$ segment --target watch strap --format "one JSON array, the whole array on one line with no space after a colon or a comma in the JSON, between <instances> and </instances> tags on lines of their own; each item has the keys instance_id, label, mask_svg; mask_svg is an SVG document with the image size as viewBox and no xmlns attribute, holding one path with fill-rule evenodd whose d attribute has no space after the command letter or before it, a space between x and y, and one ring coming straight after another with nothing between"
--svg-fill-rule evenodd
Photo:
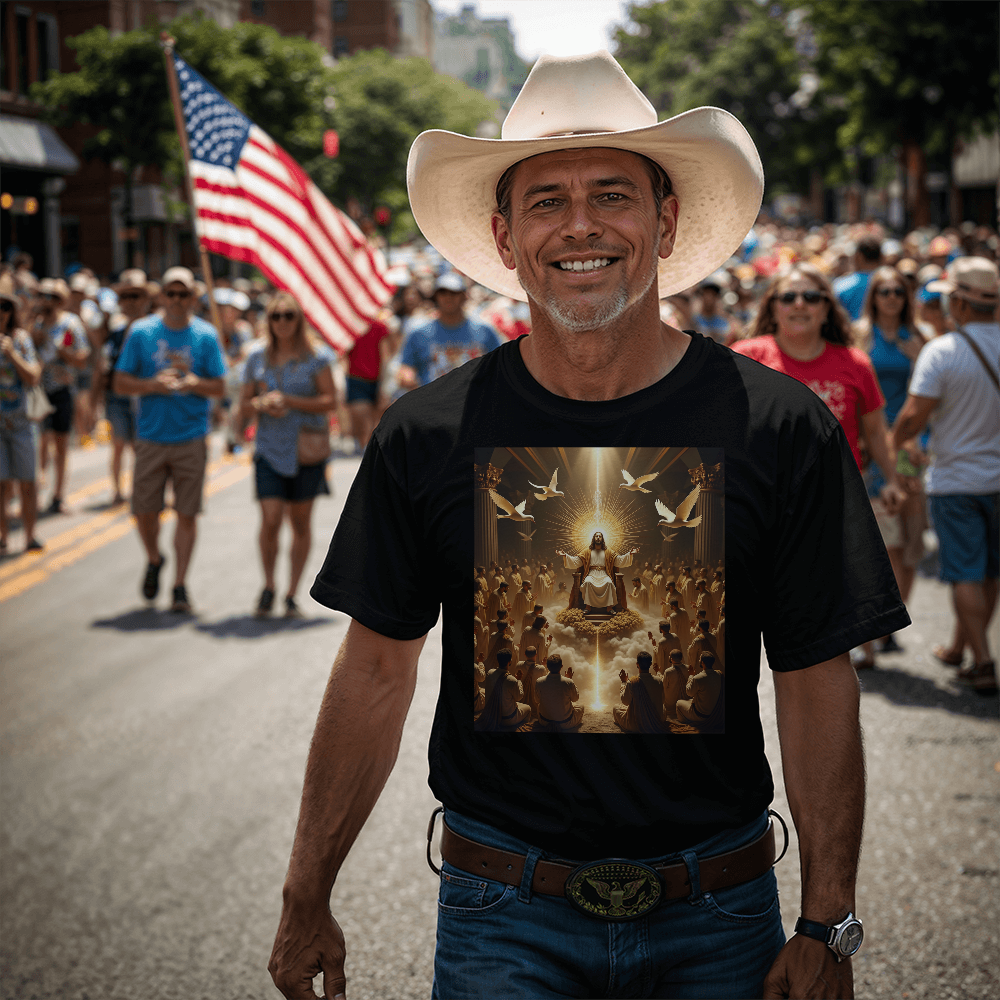
<instances>
[{"instance_id":1,"label":"watch strap","mask_svg":"<svg viewBox=\"0 0 1000 1000\"><path fill-rule=\"evenodd\" d=\"M796 922L794 930L796 934L800 934L828 944L831 938L831 934L834 929L833 927L816 922L800 917Z\"/></svg>"}]
</instances>

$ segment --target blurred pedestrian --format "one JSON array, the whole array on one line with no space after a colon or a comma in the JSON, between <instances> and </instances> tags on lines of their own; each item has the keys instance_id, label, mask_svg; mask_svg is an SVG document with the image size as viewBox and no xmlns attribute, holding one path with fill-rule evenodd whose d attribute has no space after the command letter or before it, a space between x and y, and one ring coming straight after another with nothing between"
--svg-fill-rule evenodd
<instances>
[{"instance_id":1,"label":"blurred pedestrian","mask_svg":"<svg viewBox=\"0 0 1000 1000\"><path fill-rule=\"evenodd\" d=\"M884 410L886 423L891 426L906 399L908 386L914 363L926 340L915 324L913 301L904 278L895 267L883 266L872 272L861 318L854 326L858 341L868 352L885 400ZM879 495L887 480L880 465L874 461L868 467L866 479L876 516L892 565L902 600L907 603L917 568L924 555L923 532L927 526L925 497L918 477L910 475L911 490L897 513L889 513ZM913 468L912 459L921 453L919 440L907 442L897 458L897 471L910 472ZM882 652L895 652L901 650L893 635L883 638Z\"/></svg>"},{"instance_id":2,"label":"blurred pedestrian","mask_svg":"<svg viewBox=\"0 0 1000 1000\"><path fill-rule=\"evenodd\" d=\"M100 348L106 327L106 317L96 301L101 287L90 268L82 268L72 274L68 280L69 294L66 304L67 310L80 318L88 341L89 350L87 365L76 373L76 390L74 396L74 428L81 446L86 447L91 446L93 429L96 421L96 411L91 404L93 383L96 369L100 362Z\"/></svg>"},{"instance_id":3,"label":"blurred pedestrian","mask_svg":"<svg viewBox=\"0 0 1000 1000\"><path fill-rule=\"evenodd\" d=\"M188 614L192 609L186 586L186 577L197 534L196 519L202 508L211 399L223 396L225 367L215 328L192 315L197 288L193 273L185 267L170 267L163 276L162 291L163 312L134 322L120 354L111 385L117 395L139 396L132 509L148 560L140 591L149 602L156 599L165 558L158 548L160 520L167 480L172 482L177 522L173 539L176 562L171 611Z\"/></svg>"},{"instance_id":4,"label":"blurred pedestrian","mask_svg":"<svg viewBox=\"0 0 1000 1000\"><path fill-rule=\"evenodd\" d=\"M490 326L466 318L464 310L467 294L465 280L453 271L439 277L435 285L434 300L438 310L437 318L411 333L403 344L398 380L401 387L411 389L427 384L468 361L487 353L500 345L500 338Z\"/></svg>"},{"instance_id":5,"label":"blurred pedestrian","mask_svg":"<svg viewBox=\"0 0 1000 1000\"><path fill-rule=\"evenodd\" d=\"M27 391L40 383L41 367L36 359L32 338L19 324L19 304L11 275L5 274L0 277L0 554L6 553L8 546L8 505L12 495L14 482L18 484L21 520L25 536L25 551L34 551L43 547L34 534L37 511L37 499L35 477L35 447L34 436L27 410Z\"/></svg>"},{"instance_id":6,"label":"blurred pedestrian","mask_svg":"<svg viewBox=\"0 0 1000 1000\"><path fill-rule=\"evenodd\" d=\"M326 478L326 462L330 453L328 414L337 407L329 349L313 344L299 302L289 293L279 292L269 301L266 312L266 339L252 348L246 360L240 403L244 419L256 416L255 453L256 495L261 508L259 544L265 579L255 612L260 616L271 614L277 587L275 574L280 528L287 516L292 532L289 585L285 599L285 617L301 615L295 596L311 545L311 517L315 497L330 493Z\"/></svg>"},{"instance_id":7,"label":"blurred pedestrian","mask_svg":"<svg viewBox=\"0 0 1000 1000\"><path fill-rule=\"evenodd\" d=\"M31 331L36 353L42 365L42 385L54 410L43 421L40 454L41 474L46 472L50 450L54 450L54 491L46 513L55 514L64 512L63 497L67 467L69 436L74 420L74 397L77 373L85 368L90 354L89 340L79 317L64 308L70 293L64 280L45 278L39 284L38 316Z\"/></svg>"},{"instance_id":8,"label":"blurred pedestrian","mask_svg":"<svg viewBox=\"0 0 1000 1000\"><path fill-rule=\"evenodd\" d=\"M852 346L852 333L846 314L833 297L829 283L817 268L801 262L774 278L763 299L749 338L736 343L733 349L803 382L824 400L843 427L859 470L864 466L859 443L863 438L868 453L885 472L886 482L879 493L888 513L895 514L906 498L890 455L888 431L884 415L884 400L867 353ZM858 669L875 667L874 659L868 652L856 665Z\"/></svg>"},{"instance_id":9,"label":"blurred pedestrian","mask_svg":"<svg viewBox=\"0 0 1000 1000\"><path fill-rule=\"evenodd\" d=\"M918 357L906 400L892 430L897 448L920 432L931 421L930 462L926 485L934 529L939 541L940 577L951 585L957 623L950 645L933 650L944 663L961 666L966 646L972 650L972 662L959 670L958 681L984 694L997 693L997 678L986 632L996 606L1000 571L1000 376L996 370L1000 351L1000 326L996 321L1000 300L1000 274L995 263L983 258L962 256L949 265L945 278L932 284L931 290L944 294L956 331L930 341Z\"/></svg>"},{"instance_id":10,"label":"blurred pedestrian","mask_svg":"<svg viewBox=\"0 0 1000 1000\"><path fill-rule=\"evenodd\" d=\"M731 339L734 328L732 320L723 310L721 298L724 288L728 288L728 276L723 272L716 272L698 284L698 306L692 318L693 327L696 331L720 344L728 344Z\"/></svg>"},{"instance_id":11,"label":"blurred pedestrian","mask_svg":"<svg viewBox=\"0 0 1000 1000\"><path fill-rule=\"evenodd\" d=\"M110 471L114 491L111 503L115 506L126 502L121 487L122 462L126 446L133 450L133 466L136 431L136 402L132 397L113 392L112 383L115 369L126 339L134 323L148 315L152 300L159 292L159 285L148 281L145 271L135 268L123 271L113 289L117 296L118 310L108 321L100 347L102 356L101 363L97 368L92 392L92 403L95 414L103 401L105 416L111 428L112 446Z\"/></svg>"},{"instance_id":12,"label":"blurred pedestrian","mask_svg":"<svg viewBox=\"0 0 1000 1000\"><path fill-rule=\"evenodd\" d=\"M850 273L836 279L833 283L833 292L852 320L857 320L860 316L871 273L878 267L881 261L881 242L877 237L869 235L863 237L857 242L853 259L855 270Z\"/></svg>"},{"instance_id":13,"label":"blurred pedestrian","mask_svg":"<svg viewBox=\"0 0 1000 1000\"><path fill-rule=\"evenodd\" d=\"M346 374L346 394L352 432L359 452L363 452L378 418L378 388L383 365L388 362L393 342L386 324L376 319L362 336L357 339L346 355L348 366Z\"/></svg>"}]
</instances>

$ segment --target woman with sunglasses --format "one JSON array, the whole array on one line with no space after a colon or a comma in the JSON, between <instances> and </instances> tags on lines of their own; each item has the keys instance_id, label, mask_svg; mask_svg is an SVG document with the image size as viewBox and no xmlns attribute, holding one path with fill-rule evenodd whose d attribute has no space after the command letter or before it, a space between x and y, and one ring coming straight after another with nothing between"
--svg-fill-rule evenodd
<instances>
[{"instance_id":1,"label":"woman with sunglasses","mask_svg":"<svg viewBox=\"0 0 1000 1000\"><path fill-rule=\"evenodd\" d=\"M856 337L868 352L885 399L885 416L887 424L891 426L905 401L914 363L925 342L924 336L916 326L911 292L904 278L895 267L885 266L874 271L870 279L860 318L855 325ZM873 506L903 601L907 602L914 580L916 567L923 557L923 531L927 526L926 503L918 476L910 474L905 480L910 493L897 514L888 514L879 496L886 481L884 470L877 460L866 471L866 480ZM909 463L901 467L907 474L925 461L919 440L913 439L902 448L897 462ZM901 650L893 635L883 639L882 651L895 652Z\"/></svg>"},{"instance_id":2,"label":"woman with sunglasses","mask_svg":"<svg viewBox=\"0 0 1000 1000\"><path fill-rule=\"evenodd\" d=\"M295 597L311 544L311 514L315 497L330 492L326 479L325 460L300 462L300 438L329 440L328 415L337 405L329 349L313 345L301 308L293 295L280 291L267 306L265 341L253 347L246 360L240 408L243 419L258 418L255 442L256 493L261 506L260 548L265 580L255 613L260 617L271 613L276 590L275 572L280 526L287 515L292 531L290 579L285 604L285 617L301 616Z\"/></svg>"},{"instance_id":3,"label":"woman with sunglasses","mask_svg":"<svg viewBox=\"0 0 1000 1000\"><path fill-rule=\"evenodd\" d=\"M18 323L19 304L10 274L5 274L0 277L0 553L7 553L8 527L7 507L13 491L12 484L17 481L20 495L21 519L25 534L25 551L34 551L44 547L34 536L37 511L35 442L26 407L26 391L40 382L41 366L36 359L32 338Z\"/></svg>"},{"instance_id":4,"label":"woman with sunglasses","mask_svg":"<svg viewBox=\"0 0 1000 1000\"><path fill-rule=\"evenodd\" d=\"M860 445L863 438L868 454L889 473L881 494L888 512L894 513L907 497L898 480L895 461L890 460L889 435L884 414L884 399L868 354L852 345L852 333L848 315L836 299L826 277L813 265L798 262L771 280L747 338L736 343L732 349L801 381L823 398L843 428L859 469L864 468ZM872 655L866 655L857 667L875 667Z\"/></svg>"}]
</instances>

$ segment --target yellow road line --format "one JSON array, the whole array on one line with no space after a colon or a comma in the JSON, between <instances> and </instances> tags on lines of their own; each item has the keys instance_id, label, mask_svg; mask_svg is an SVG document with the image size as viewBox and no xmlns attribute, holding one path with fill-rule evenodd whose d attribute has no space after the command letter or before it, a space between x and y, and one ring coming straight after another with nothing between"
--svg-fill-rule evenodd
<instances>
[{"instance_id":1,"label":"yellow road line","mask_svg":"<svg viewBox=\"0 0 1000 1000\"><path fill-rule=\"evenodd\" d=\"M26 553L0 567L0 603L18 595L50 578L53 574L76 562L88 554L128 534L134 525L127 507L119 507L102 513L46 542L46 550ZM234 457L226 456L210 466L206 473L205 496L211 496L246 478L250 471L249 456ZM174 511L166 510L161 521L165 523L174 516Z\"/></svg>"}]
</instances>

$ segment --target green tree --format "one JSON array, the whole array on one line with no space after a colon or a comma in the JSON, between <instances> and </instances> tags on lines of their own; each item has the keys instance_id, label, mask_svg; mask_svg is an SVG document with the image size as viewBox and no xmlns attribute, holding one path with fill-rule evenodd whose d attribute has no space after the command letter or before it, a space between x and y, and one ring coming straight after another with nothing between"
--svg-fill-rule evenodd
<instances>
[{"instance_id":1,"label":"green tree","mask_svg":"<svg viewBox=\"0 0 1000 1000\"><path fill-rule=\"evenodd\" d=\"M994 131L998 125L998 89L1000 85L1000 5L952 0L898 0L876 3L865 0L811 0L802 6L817 49L815 64L821 83L821 93L843 102L843 117L835 136L841 149L857 148L868 156L900 151L911 180L910 205L915 226L929 221L924 175L928 156L948 167L956 140Z\"/></svg>"},{"instance_id":2,"label":"green tree","mask_svg":"<svg viewBox=\"0 0 1000 1000\"><path fill-rule=\"evenodd\" d=\"M762 157L769 196L782 191L807 192L813 168L827 169L838 156L828 120L830 112L812 99L809 39L802 34L801 16L793 3L773 2L765 5L751 0L664 0L646 5L632 4L628 12L634 26L617 30L617 58L664 119L702 105L721 107L737 116L752 136Z\"/></svg>"}]
</instances>

